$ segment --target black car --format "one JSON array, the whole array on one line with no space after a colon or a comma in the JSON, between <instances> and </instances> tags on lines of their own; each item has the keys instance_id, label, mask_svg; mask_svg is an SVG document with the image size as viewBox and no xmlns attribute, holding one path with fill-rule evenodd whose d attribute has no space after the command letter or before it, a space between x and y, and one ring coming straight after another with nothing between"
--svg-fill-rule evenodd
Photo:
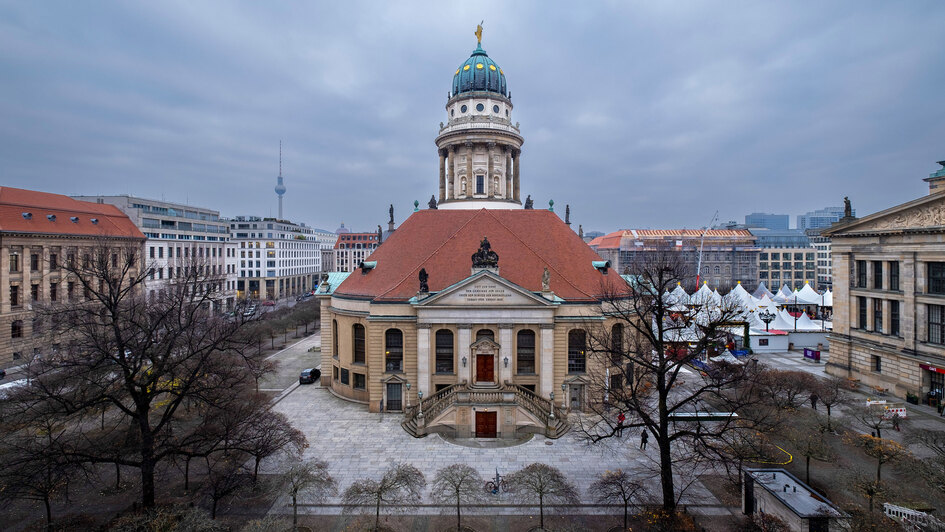
<instances>
[{"instance_id":1,"label":"black car","mask_svg":"<svg viewBox=\"0 0 945 532\"><path fill-rule=\"evenodd\" d=\"M314 368L310 368L308 369L304 369L301 373L299 379L299 384L309 384L313 383L320 378L321 373L320 369Z\"/></svg>"}]
</instances>

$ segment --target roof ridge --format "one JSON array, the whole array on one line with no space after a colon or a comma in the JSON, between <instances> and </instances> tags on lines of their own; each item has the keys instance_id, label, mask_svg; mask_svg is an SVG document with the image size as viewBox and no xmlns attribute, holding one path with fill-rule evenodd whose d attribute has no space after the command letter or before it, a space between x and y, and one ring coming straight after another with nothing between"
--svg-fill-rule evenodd
<instances>
[{"instance_id":1,"label":"roof ridge","mask_svg":"<svg viewBox=\"0 0 945 532\"><path fill-rule=\"evenodd\" d=\"M491 213L487 211L487 213L491 216L503 227L518 240L531 252L537 257L541 259L549 267L553 270L568 284L577 291L585 295L585 296L593 298L594 296L585 292L572 283L567 276L562 273L556 268L545 260L543 256L534 250L528 243L521 239L515 231L513 231L505 224Z\"/></svg>"},{"instance_id":2,"label":"roof ridge","mask_svg":"<svg viewBox=\"0 0 945 532\"><path fill-rule=\"evenodd\" d=\"M441 244L419 262L421 265L434 255L456 236L456 234L463 230L477 215L473 214L457 229L450 234L447 238L443 240ZM378 299L383 297L389 293L394 291L399 285L408 279L414 268L411 268L409 272L399 280L393 284L391 288L383 293L378 295L373 299ZM479 210L486 210L485 207Z\"/></svg>"}]
</instances>

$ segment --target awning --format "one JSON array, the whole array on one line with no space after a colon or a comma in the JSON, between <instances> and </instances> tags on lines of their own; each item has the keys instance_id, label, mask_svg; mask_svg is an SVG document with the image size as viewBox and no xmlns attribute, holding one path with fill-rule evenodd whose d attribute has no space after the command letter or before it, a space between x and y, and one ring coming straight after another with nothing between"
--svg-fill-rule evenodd
<instances>
[{"instance_id":1,"label":"awning","mask_svg":"<svg viewBox=\"0 0 945 532\"><path fill-rule=\"evenodd\" d=\"M945 374L945 368L941 368L924 364L920 364L920 368L929 371Z\"/></svg>"}]
</instances>

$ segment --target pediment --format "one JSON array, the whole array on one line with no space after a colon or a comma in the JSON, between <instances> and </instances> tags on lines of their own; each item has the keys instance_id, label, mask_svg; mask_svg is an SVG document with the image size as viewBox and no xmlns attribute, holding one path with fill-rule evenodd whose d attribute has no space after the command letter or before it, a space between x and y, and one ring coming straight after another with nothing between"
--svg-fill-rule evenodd
<instances>
[{"instance_id":1,"label":"pediment","mask_svg":"<svg viewBox=\"0 0 945 532\"><path fill-rule=\"evenodd\" d=\"M539 306L549 306L553 303L515 284L508 281L489 271L484 270L434 295L419 302L420 306L474 307Z\"/></svg>"},{"instance_id":2,"label":"pediment","mask_svg":"<svg viewBox=\"0 0 945 532\"><path fill-rule=\"evenodd\" d=\"M941 227L945 226L945 195L937 195L922 198L872 215L830 232L836 235L842 235L848 233L887 231L917 230Z\"/></svg>"}]
</instances>

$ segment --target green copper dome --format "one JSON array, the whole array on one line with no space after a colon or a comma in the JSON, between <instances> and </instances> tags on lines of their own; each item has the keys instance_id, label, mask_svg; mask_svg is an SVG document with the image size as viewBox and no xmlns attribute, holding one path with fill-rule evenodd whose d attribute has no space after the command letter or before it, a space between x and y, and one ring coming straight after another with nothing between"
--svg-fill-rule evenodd
<instances>
[{"instance_id":1,"label":"green copper dome","mask_svg":"<svg viewBox=\"0 0 945 532\"><path fill-rule=\"evenodd\" d=\"M504 74L497 64L491 60L479 44L470 57L457 69L452 82L452 96L462 93L474 91L485 91L494 92L507 97L508 93Z\"/></svg>"}]
</instances>

